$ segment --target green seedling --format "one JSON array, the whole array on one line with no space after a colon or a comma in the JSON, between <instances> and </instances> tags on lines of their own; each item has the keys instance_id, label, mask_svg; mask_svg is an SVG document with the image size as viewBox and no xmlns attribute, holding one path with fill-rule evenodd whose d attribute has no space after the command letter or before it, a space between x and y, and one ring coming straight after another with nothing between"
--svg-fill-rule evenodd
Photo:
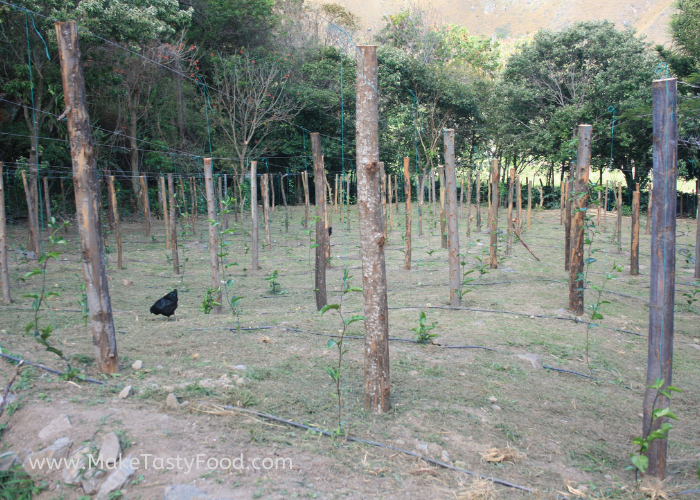
<instances>
[{"instance_id":1,"label":"green seedling","mask_svg":"<svg viewBox=\"0 0 700 500\"><path fill-rule=\"evenodd\" d=\"M697 301L696 295L700 294L700 281L696 281L692 283L693 288L690 292L686 292L682 294L686 299L687 307L687 311L691 313L693 303Z\"/></svg>"},{"instance_id":2,"label":"green seedling","mask_svg":"<svg viewBox=\"0 0 700 500\"><path fill-rule=\"evenodd\" d=\"M218 295L221 291L221 286L207 289L205 293L205 297L202 303L199 307L200 311L204 312L204 314L209 314L213 308L221 306L221 304L214 300L214 296Z\"/></svg>"},{"instance_id":3,"label":"green seedling","mask_svg":"<svg viewBox=\"0 0 700 500\"><path fill-rule=\"evenodd\" d=\"M265 280L268 281L270 293L274 295L281 293L281 285L277 282L278 274L278 270L274 270Z\"/></svg>"},{"instance_id":4,"label":"green seedling","mask_svg":"<svg viewBox=\"0 0 700 500\"><path fill-rule=\"evenodd\" d=\"M433 343L431 339L438 337L438 335L430 332L435 328L438 322L433 322L432 325L427 325L427 321L425 312L421 311L419 317L419 322L418 326L411 329L414 333L414 338L417 343L424 344Z\"/></svg>"}]
</instances>

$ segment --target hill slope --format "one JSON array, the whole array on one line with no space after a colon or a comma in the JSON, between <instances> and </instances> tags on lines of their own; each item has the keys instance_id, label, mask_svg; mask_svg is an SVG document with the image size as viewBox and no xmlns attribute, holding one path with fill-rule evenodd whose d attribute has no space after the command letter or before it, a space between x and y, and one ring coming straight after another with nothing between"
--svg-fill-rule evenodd
<instances>
[{"instance_id":1,"label":"hill slope","mask_svg":"<svg viewBox=\"0 0 700 500\"><path fill-rule=\"evenodd\" d=\"M432 8L445 21L467 27L471 33L485 36L518 37L544 28L559 29L578 21L609 19L621 27L633 27L638 33L646 35L647 40L658 43L668 42L667 28L670 14L674 11L674 0L464 0L417 0L417 4L425 8ZM384 25L382 17L388 14L395 14L411 3L404 0L332 0L362 18L361 26L365 29L370 28L374 31Z\"/></svg>"}]
</instances>

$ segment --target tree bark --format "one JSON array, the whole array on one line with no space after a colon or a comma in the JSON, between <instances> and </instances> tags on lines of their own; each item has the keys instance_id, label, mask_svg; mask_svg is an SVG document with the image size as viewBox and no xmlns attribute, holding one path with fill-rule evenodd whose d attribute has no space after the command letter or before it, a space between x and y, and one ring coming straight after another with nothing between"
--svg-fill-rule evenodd
<instances>
[{"instance_id":1,"label":"tree bark","mask_svg":"<svg viewBox=\"0 0 700 500\"><path fill-rule=\"evenodd\" d=\"M61 69L63 90L70 143L75 191L77 223L81 240L82 267L86 288L90 328L92 332L95 356L98 370L102 373L117 373L119 369L117 347L105 264L103 244L99 218L99 203L97 188L97 170L87 105L79 45L77 26L75 22L55 23Z\"/></svg>"},{"instance_id":2,"label":"tree bark","mask_svg":"<svg viewBox=\"0 0 700 500\"><path fill-rule=\"evenodd\" d=\"M5 191L3 181L3 162L0 162L0 279L2 287L3 304L11 304L11 298L8 267L8 258L7 247L6 230Z\"/></svg>"},{"instance_id":3,"label":"tree bark","mask_svg":"<svg viewBox=\"0 0 700 500\"><path fill-rule=\"evenodd\" d=\"M147 184L145 176L140 176L140 184L143 201L142 199L146 236L147 238L151 238L151 224L150 207L148 191Z\"/></svg>"},{"instance_id":4,"label":"tree bark","mask_svg":"<svg viewBox=\"0 0 700 500\"><path fill-rule=\"evenodd\" d=\"M490 241L490 269L497 269L498 265L497 255L498 237L498 215L499 193L498 185L499 163L498 159L493 159L491 163L491 180L490 187L491 195L489 211Z\"/></svg>"},{"instance_id":5,"label":"tree bark","mask_svg":"<svg viewBox=\"0 0 700 500\"><path fill-rule=\"evenodd\" d=\"M403 171L404 177L405 205L405 253L405 270L411 270L411 199L411 181L409 169L409 165L410 161L408 157L404 157Z\"/></svg>"},{"instance_id":6,"label":"tree bark","mask_svg":"<svg viewBox=\"0 0 700 500\"><path fill-rule=\"evenodd\" d=\"M222 302L221 282L219 264L219 244L217 230L213 222L217 220L215 196L214 191L212 160L211 158L203 158L204 172L205 192L207 205L208 231L208 242L210 262L211 280L211 290L219 290L217 294L212 299L221 305ZM222 314L222 306L217 306L211 309L211 313L216 314Z\"/></svg>"},{"instance_id":7,"label":"tree bark","mask_svg":"<svg viewBox=\"0 0 700 500\"><path fill-rule=\"evenodd\" d=\"M632 213L631 230L631 240L630 263L630 275L639 275L639 230L640 200L639 183L636 184L636 189L633 193Z\"/></svg>"},{"instance_id":8,"label":"tree bark","mask_svg":"<svg viewBox=\"0 0 700 500\"><path fill-rule=\"evenodd\" d=\"M454 146L454 129L446 129L444 135L444 141L445 175L447 195L446 203L447 205L448 231L449 257L450 305L453 307L459 307L461 303L461 299L459 293L461 291L460 268L459 245L459 230L457 198L457 185Z\"/></svg>"},{"instance_id":9,"label":"tree bark","mask_svg":"<svg viewBox=\"0 0 700 500\"><path fill-rule=\"evenodd\" d=\"M117 202L116 193L114 185L114 176L109 175L108 178L108 195L111 201L111 209L114 222L117 244L117 269L121 271L123 267L122 252L122 243L120 223Z\"/></svg>"},{"instance_id":10,"label":"tree bark","mask_svg":"<svg viewBox=\"0 0 700 500\"><path fill-rule=\"evenodd\" d=\"M256 271L260 269L259 264L258 251L259 253L259 230L258 223L257 178L257 161L251 161L250 179L251 187L251 209L252 229L251 233L252 241L252 269Z\"/></svg>"},{"instance_id":11,"label":"tree bark","mask_svg":"<svg viewBox=\"0 0 700 500\"><path fill-rule=\"evenodd\" d=\"M311 133L314 169L316 217L315 234L316 239L315 258L315 280L316 300L317 310L321 310L327 303L326 282L326 244L327 230L325 220L326 201L325 184L326 182L319 133Z\"/></svg>"},{"instance_id":12,"label":"tree bark","mask_svg":"<svg viewBox=\"0 0 700 500\"><path fill-rule=\"evenodd\" d=\"M38 260L40 252L39 249L39 236L38 219L34 211L35 205L32 198L31 189L27 182L26 175L26 171L21 171L28 211L29 241L34 244L28 248L35 253L35 260Z\"/></svg>"},{"instance_id":13,"label":"tree bark","mask_svg":"<svg viewBox=\"0 0 700 500\"><path fill-rule=\"evenodd\" d=\"M585 218L589 193L588 189L591 153L592 125L579 125L578 136L578 151L576 181L576 186L573 193L567 198L573 198L573 206L574 212L572 220L571 237L571 254L569 288L569 310L577 316L582 316L584 311L584 289L585 285L583 277L584 269Z\"/></svg>"},{"instance_id":14,"label":"tree bark","mask_svg":"<svg viewBox=\"0 0 700 500\"><path fill-rule=\"evenodd\" d=\"M175 191L173 178L173 174L169 172L168 177L169 207L169 224L171 247L173 269L176 275L180 274L179 260L177 238L177 218L175 198Z\"/></svg>"},{"instance_id":15,"label":"tree bark","mask_svg":"<svg viewBox=\"0 0 700 500\"><path fill-rule=\"evenodd\" d=\"M49 188L48 182L48 178L44 176L43 180L44 194L44 198L46 217L47 223L51 222L52 216Z\"/></svg>"}]
</instances>

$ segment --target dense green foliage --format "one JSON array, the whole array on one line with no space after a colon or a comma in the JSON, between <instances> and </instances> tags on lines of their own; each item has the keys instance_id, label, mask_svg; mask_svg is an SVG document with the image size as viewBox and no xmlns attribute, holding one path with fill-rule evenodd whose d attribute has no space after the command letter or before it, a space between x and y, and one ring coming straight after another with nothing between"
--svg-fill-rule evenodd
<instances>
[{"instance_id":1,"label":"dense green foliage","mask_svg":"<svg viewBox=\"0 0 700 500\"><path fill-rule=\"evenodd\" d=\"M70 167L65 123L56 119L63 107L53 20L78 20L87 89L99 165L129 183L131 176L146 172L201 172L201 157L214 155L217 172L244 172L250 160L259 160L271 172L300 171L310 166L309 132L319 131L329 172L354 169L356 51L351 37L357 38L358 19L336 3L316 7L293 0L17 0L18 8L0 7L0 80L3 92L0 104L0 158L11 168L45 169ZM654 50L632 32L605 22L578 23L560 31L540 31L529 41L513 46L469 35L464 28L435 22L427 12L412 9L387 17L385 27L372 38L379 45L380 151L389 171L396 171L405 155L422 171L441 163L444 128L455 128L459 168L484 167L490 158L500 158L504 168L534 166L547 175L548 184L568 170L575 157L576 125L589 122L594 127L594 169L621 169L630 185L634 166L638 182L645 183L651 166L651 84L660 60L667 61L670 72L692 83L696 81L700 47L699 0L680 0L671 24L676 50L660 47ZM681 175L695 178L694 155L700 135L694 88L682 102L683 119Z\"/></svg>"}]
</instances>

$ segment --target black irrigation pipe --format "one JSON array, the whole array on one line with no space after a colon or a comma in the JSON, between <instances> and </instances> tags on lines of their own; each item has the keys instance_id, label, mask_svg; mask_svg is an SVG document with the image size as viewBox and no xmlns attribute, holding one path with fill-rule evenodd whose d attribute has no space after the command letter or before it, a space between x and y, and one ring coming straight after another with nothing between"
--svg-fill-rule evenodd
<instances>
[{"instance_id":1,"label":"black irrigation pipe","mask_svg":"<svg viewBox=\"0 0 700 500\"><path fill-rule=\"evenodd\" d=\"M501 311L491 310L460 307L438 306L430 306L425 308L434 309L459 310L488 313L507 314L521 316L549 319L553 319L571 321L582 324L591 325L595 327L629 334L642 337L643 335L639 333L626 330L603 326L595 323L588 322L574 318L570 318L554 316L550 316L535 314L530 314L506 311ZM421 306L404 306L402 307L389 307L389 309L421 309Z\"/></svg>"},{"instance_id":2,"label":"black irrigation pipe","mask_svg":"<svg viewBox=\"0 0 700 500\"><path fill-rule=\"evenodd\" d=\"M23 362L28 365L36 367L42 369L51 373L62 375L66 375L66 373L53 369L37 363L35 363L8 355L0 352L0 356L9 360L16 362L16 363ZM89 378L79 379L89 382L97 384L104 385L105 382Z\"/></svg>"},{"instance_id":3,"label":"black irrigation pipe","mask_svg":"<svg viewBox=\"0 0 700 500\"><path fill-rule=\"evenodd\" d=\"M525 491L530 493L534 493L533 489L489 476L484 475L471 471L453 466L449 464L427 457L411 451L378 442L366 440L349 436L345 436L345 441L360 443L391 450L403 453L407 455L412 456L429 463L448 469L474 476L504 486ZM290 420L278 417L265 413L247 409L226 405L209 405L215 408L219 408L230 411L236 411L250 414L273 421L282 423L316 433L329 437L334 437L330 432ZM209 403L202 402L204 405Z\"/></svg>"},{"instance_id":4,"label":"black irrigation pipe","mask_svg":"<svg viewBox=\"0 0 700 500\"><path fill-rule=\"evenodd\" d=\"M559 368L557 368L547 365L541 364L544 369L557 371L560 372L573 374L578 376L587 378L600 382L600 379L578 372L568 370Z\"/></svg>"}]
</instances>

